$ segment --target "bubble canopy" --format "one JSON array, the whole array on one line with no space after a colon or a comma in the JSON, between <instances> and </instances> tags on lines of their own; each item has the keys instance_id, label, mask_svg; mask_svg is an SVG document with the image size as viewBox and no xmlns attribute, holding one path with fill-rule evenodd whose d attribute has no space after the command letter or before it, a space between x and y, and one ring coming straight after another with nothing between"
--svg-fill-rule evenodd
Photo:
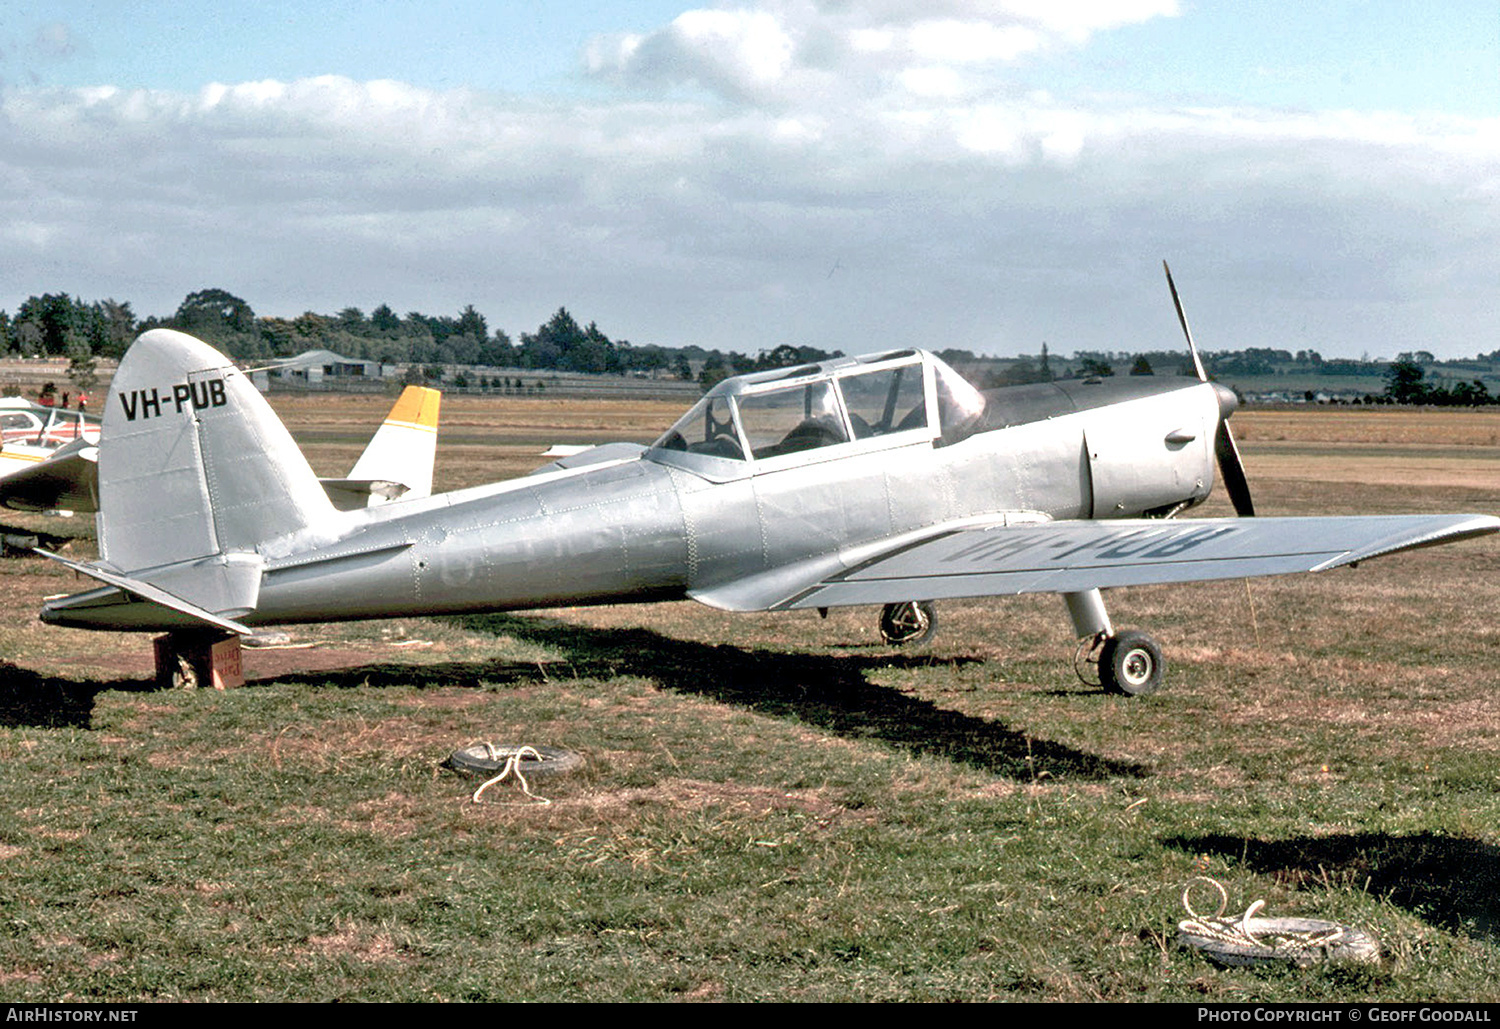
<instances>
[{"instance_id":1,"label":"bubble canopy","mask_svg":"<svg viewBox=\"0 0 1500 1029\"><path fill-rule=\"evenodd\" d=\"M756 471L815 461L861 448L935 441L953 443L982 423L986 401L978 391L936 356L920 350L902 350L732 377L719 383L651 446L648 458L705 471L731 472L728 463Z\"/></svg>"}]
</instances>

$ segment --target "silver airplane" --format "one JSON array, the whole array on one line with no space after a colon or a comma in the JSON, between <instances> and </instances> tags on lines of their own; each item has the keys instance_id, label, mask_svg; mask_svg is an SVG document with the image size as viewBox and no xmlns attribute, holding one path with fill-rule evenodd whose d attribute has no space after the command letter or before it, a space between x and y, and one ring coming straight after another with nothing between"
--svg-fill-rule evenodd
<instances>
[{"instance_id":1,"label":"silver airplane","mask_svg":"<svg viewBox=\"0 0 1500 1029\"><path fill-rule=\"evenodd\" d=\"M750 611L882 605L882 630L893 643L927 633L932 600L1039 592L1060 593L1102 684L1115 691L1143 695L1159 688L1166 662L1150 635L1113 628L1101 589L1323 570L1402 550L1495 532L1500 519L1482 515L1175 519L1210 495L1216 461L1239 516L1254 512L1227 418L1236 408L1234 393L1200 376L1073 380L978 391L930 352L901 350L735 377L718 384L650 446L611 443L557 459L526 477L435 495L339 510L280 421L230 360L191 336L160 328L143 334L122 359L108 398L99 457L99 561L84 563L48 555L103 585L44 603L44 622L96 629L167 632L184 646L207 633L255 634L255 626L689 598L720 609Z\"/></svg>"}]
</instances>

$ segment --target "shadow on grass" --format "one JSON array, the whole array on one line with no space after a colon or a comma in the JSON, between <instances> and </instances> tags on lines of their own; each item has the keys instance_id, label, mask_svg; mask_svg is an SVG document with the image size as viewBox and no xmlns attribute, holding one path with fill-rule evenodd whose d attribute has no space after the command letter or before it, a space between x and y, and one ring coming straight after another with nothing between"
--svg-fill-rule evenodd
<instances>
[{"instance_id":1,"label":"shadow on grass","mask_svg":"<svg viewBox=\"0 0 1500 1029\"><path fill-rule=\"evenodd\" d=\"M313 683L334 688L426 688L476 685L480 683L507 685L545 682L550 677L546 667L538 662L492 661L462 661L416 664L392 663L369 664L331 669L290 671L248 680L246 685L254 687L271 686L283 683ZM553 674L561 675L554 664Z\"/></svg>"},{"instance_id":2,"label":"shadow on grass","mask_svg":"<svg viewBox=\"0 0 1500 1029\"><path fill-rule=\"evenodd\" d=\"M1493 943L1500 942L1500 847L1477 840L1428 832L1407 836L1372 833L1266 841L1222 835L1167 838L1163 844L1195 854L1218 854L1293 889L1347 887L1381 897L1439 927Z\"/></svg>"},{"instance_id":3,"label":"shadow on grass","mask_svg":"<svg viewBox=\"0 0 1500 1029\"><path fill-rule=\"evenodd\" d=\"M82 681L43 675L7 662L0 662L0 727L13 728L25 727L44 728L89 728L96 694L110 690L139 692L157 689L151 679L100 681Z\"/></svg>"},{"instance_id":4,"label":"shadow on grass","mask_svg":"<svg viewBox=\"0 0 1500 1029\"><path fill-rule=\"evenodd\" d=\"M567 655L565 666L576 676L610 678L620 675L648 678L669 689L735 705L775 717L792 718L846 738L878 739L914 754L934 755L1025 782L1044 772L1053 780L1101 780L1114 777L1145 777L1150 769L1137 763L1108 759L1057 743L1036 739L996 722L966 715L867 681L865 672L875 668L930 666L933 659L915 656L830 656L751 649L726 644L712 645L675 639L641 628L613 629L583 627L542 618L501 615L460 616L457 621L470 630L514 637L556 648ZM538 666L516 666L528 682L540 678ZM468 676L489 675L481 667L465 666ZM415 670L420 676L433 674L432 665ZM965 664L977 659L955 659Z\"/></svg>"},{"instance_id":5,"label":"shadow on grass","mask_svg":"<svg viewBox=\"0 0 1500 1029\"><path fill-rule=\"evenodd\" d=\"M566 659L545 664L502 660L429 664L383 663L317 671L299 670L251 680L251 686L314 682L336 688L469 686L476 683L531 684L558 677L607 679L622 675L651 679L665 688L808 724L849 739L877 739L917 755L934 755L1019 781L1031 781L1043 774L1053 781L1096 781L1119 777L1143 778L1151 773L1147 766L1103 757L1007 728L1001 723L963 714L867 681L868 670L973 663L974 658L935 660L922 656L880 654L835 656L771 651L679 640L641 628L607 629L578 626L550 619L496 614L460 617L456 620L470 630L529 640L564 652ZM97 682L46 676L0 661L0 727L89 727L96 694L109 690L148 691L160 688L150 679Z\"/></svg>"}]
</instances>

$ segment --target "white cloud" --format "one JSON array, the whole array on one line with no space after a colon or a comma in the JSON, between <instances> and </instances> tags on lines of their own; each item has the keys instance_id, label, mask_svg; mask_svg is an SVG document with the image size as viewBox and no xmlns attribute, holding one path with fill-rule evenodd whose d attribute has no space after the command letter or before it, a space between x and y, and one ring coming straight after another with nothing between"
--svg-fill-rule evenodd
<instances>
[{"instance_id":1,"label":"white cloud","mask_svg":"<svg viewBox=\"0 0 1500 1029\"><path fill-rule=\"evenodd\" d=\"M899 82L906 91L916 98L955 100L966 92L965 80L959 72L947 67L930 66L909 67L899 74Z\"/></svg>"},{"instance_id":2,"label":"white cloud","mask_svg":"<svg viewBox=\"0 0 1500 1029\"><path fill-rule=\"evenodd\" d=\"M1008 15L1072 42L1081 43L1092 33L1144 22L1157 17L1174 17L1180 13L1176 0L1002 0L997 4L977 4L978 8Z\"/></svg>"},{"instance_id":3,"label":"white cloud","mask_svg":"<svg viewBox=\"0 0 1500 1029\"><path fill-rule=\"evenodd\" d=\"M472 303L511 333L532 329L561 304L634 341L756 349L791 340L845 349L907 344L1034 351L1045 338L1055 351L1175 345L1173 317L1156 277L1159 257L1172 257L1206 347L1291 344L1332 353L1500 344L1487 337L1490 302L1462 306L1450 298L1489 297L1500 274L1492 240L1500 219L1500 122L1356 112L1299 113L1096 104L1012 90L995 72L1025 55L1006 32L1031 32L1044 49L1175 10L1169 3L929 3L917 19L905 5L844 4L827 12L792 0L756 8L688 13L656 32L591 44L597 74L649 90L589 102L540 100L336 77L207 85L198 91L10 89L0 92L1 308L48 290L131 300L142 313L168 313L191 290L221 285L272 315L381 303L438 314ZM967 41L931 26L981 26Z\"/></svg>"},{"instance_id":4,"label":"white cloud","mask_svg":"<svg viewBox=\"0 0 1500 1029\"><path fill-rule=\"evenodd\" d=\"M756 97L783 79L792 67L795 42L778 18L769 11L727 10L690 10L678 16L667 28L649 35L628 35L592 42L586 56L589 70L600 75L646 83L692 83L734 97Z\"/></svg>"},{"instance_id":5,"label":"white cloud","mask_svg":"<svg viewBox=\"0 0 1500 1029\"><path fill-rule=\"evenodd\" d=\"M850 47L857 53L882 53L891 49L895 41L895 33L888 29L854 29L849 34Z\"/></svg>"},{"instance_id":6,"label":"white cloud","mask_svg":"<svg viewBox=\"0 0 1500 1029\"><path fill-rule=\"evenodd\" d=\"M917 56L928 61L942 60L964 64L987 62L1010 62L1025 54L1042 49L1047 42L1039 32L1023 25L994 25L989 23L944 19L918 22L911 27L908 36L910 47Z\"/></svg>"},{"instance_id":7,"label":"white cloud","mask_svg":"<svg viewBox=\"0 0 1500 1029\"><path fill-rule=\"evenodd\" d=\"M963 66L1004 66L1046 50L1084 45L1091 33L1177 14L1175 0L1048 0L940 0L917 5L876 0L814 3L806 0L767 0L753 8L693 9L655 32L593 39L586 52L587 71L619 84L648 89L691 84L732 102L795 102L815 96L826 101L830 79L843 84L842 96L865 94L888 71L881 63L894 58L916 69L919 89L929 88L936 77L929 69Z\"/></svg>"},{"instance_id":8,"label":"white cloud","mask_svg":"<svg viewBox=\"0 0 1500 1029\"><path fill-rule=\"evenodd\" d=\"M684 50L689 51L702 63L718 60L734 66L739 76L758 82L772 81L784 74L791 65L792 41L773 16L766 12L693 10L686 12L675 19L672 26Z\"/></svg>"}]
</instances>

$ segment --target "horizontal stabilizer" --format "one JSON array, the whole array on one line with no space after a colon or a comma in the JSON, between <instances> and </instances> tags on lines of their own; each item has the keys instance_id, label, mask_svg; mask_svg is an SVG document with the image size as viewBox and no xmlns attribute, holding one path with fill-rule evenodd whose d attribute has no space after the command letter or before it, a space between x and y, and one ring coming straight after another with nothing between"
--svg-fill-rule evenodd
<instances>
[{"instance_id":1,"label":"horizontal stabilizer","mask_svg":"<svg viewBox=\"0 0 1500 1029\"><path fill-rule=\"evenodd\" d=\"M194 586L196 592L208 592L222 611L232 611L241 615L254 610L262 566L258 558L249 561L229 562L200 562L181 570L170 578ZM254 635L254 630L152 583L103 568L98 565L74 561L39 549L38 553L71 569L146 602L175 611L199 622L242 635ZM69 610L70 601L83 604L88 593L49 602L43 610L43 621L53 621L47 613Z\"/></svg>"},{"instance_id":2,"label":"horizontal stabilizer","mask_svg":"<svg viewBox=\"0 0 1500 1029\"><path fill-rule=\"evenodd\" d=\"M401 482L385 480L319 479L332 504L339 510L353 510L397 499L408 493L408 486Z\"/></svg>"}]
</instances>

